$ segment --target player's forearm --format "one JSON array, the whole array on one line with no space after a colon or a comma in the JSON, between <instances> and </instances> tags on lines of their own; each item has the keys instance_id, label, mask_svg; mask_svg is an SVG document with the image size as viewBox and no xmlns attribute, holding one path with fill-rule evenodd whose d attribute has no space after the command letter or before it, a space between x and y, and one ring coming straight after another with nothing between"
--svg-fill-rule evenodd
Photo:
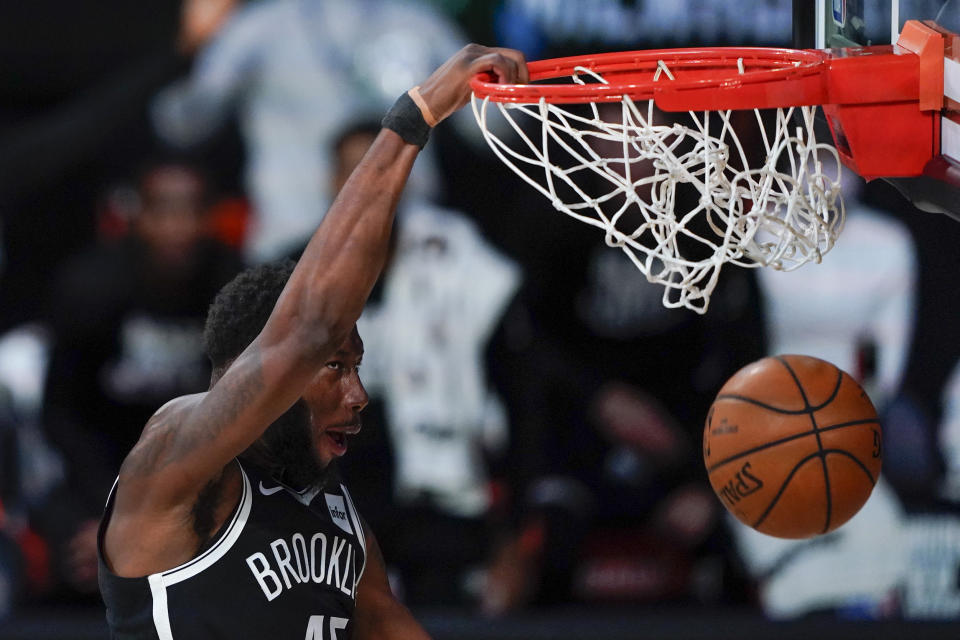
<instances>
[{"instance_id":1,"label":"player's forearm","mask_svg":"<svg viewBox=\"0 0 960 640\"><path fill-rule=\"evenodd\" d=\"M445 63L408 96L402 97L387 115L386 126L348 181L309 244L263 334L265 346L288 340L292 334L302 346L298 353L308 362L324 358L336 348L352 328L384 264L394 210L418 151L418 146L424 144L430 126L443 120L467 102L470 94L470 79L480 73L488 73L504 82L526 82L529 77L522 54L516 51L468 45Z\"/></svg>"},{"instance_id":2,"label":"player's forearm","mask_svg":"<svg viewBox=\"0 0 960 640\"><path fill-rule=\"evenodd\" d=\"M286 307L278 310L292 315L305 335L314 337L304 347L319 357L327 357L321 352L339 345L354 325L384 265L395 209L419 149L415 145L407 144L395 132L384 129L348 180L306 248L290 281L282 303Z\"/></svg>"}]
</instances>

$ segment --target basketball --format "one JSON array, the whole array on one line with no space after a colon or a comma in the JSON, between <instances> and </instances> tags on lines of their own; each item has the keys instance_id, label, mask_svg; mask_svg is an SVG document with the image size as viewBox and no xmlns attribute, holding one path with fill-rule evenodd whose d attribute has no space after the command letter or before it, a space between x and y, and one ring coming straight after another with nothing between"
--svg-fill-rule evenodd
<instances>
[{"instance_id":1,"label":"basketball","mask_svg":"<svg viewBox=\"0 0 960 640\"><path fill-rule=\"evenodd\" d=\"M876 410L866 393L852 377L829 362L804 355L780 355L755 361L735 373L720 390L707 415L703 439L703 455L712 488L725 507L740 521L762 533L783 538L807 538L832 531L853 517L869 497L881 471L882 437Z\"/></svg>"}]
</instances>

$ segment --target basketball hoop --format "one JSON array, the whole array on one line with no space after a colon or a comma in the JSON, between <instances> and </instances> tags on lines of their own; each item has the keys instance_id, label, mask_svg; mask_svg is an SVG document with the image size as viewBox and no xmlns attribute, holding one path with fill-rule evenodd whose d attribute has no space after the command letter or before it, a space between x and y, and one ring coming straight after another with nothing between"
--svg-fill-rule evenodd
<instances>
[{"instance_id":1,"label":"basketball hoop","mask_svg":"<svg viewBox=\"0 0 960 640\"><path fill-rule=\"evenodd\" d=\"M791 270L810 262L819 262L835 243L845 221L840 191L840 160L854 167L853 149L861 144L845 108L890 105L889 111L873 109L870 128L887 128L902 150L904 136L919 154L871 151L856 159L870 167L861 176L897 175L904 158L915 163L934 147L921 133L930 124L903 114L904 104L920 115L917 81L919 61L889 46L830 51L768 48L714 48L657 50L570 57L529 63L530 85L495 84L481 75L472 81L474 115L492 151L561 212L603 231L607 245L622 249L648 281L664 285L663 305L705 313L723 264ZM838 146L816 139L814 120L817 105L824 105ZM875 84L880 73L913 81Z\"/></svg>"}]
</instances>

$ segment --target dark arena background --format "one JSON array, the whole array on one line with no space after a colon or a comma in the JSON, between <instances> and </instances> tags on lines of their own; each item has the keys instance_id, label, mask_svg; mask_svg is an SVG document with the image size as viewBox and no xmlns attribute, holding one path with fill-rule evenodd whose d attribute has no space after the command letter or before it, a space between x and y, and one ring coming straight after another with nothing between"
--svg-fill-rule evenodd
<instances>
[{"instance_id":1,"label":"dark arena background","mask_svg":"<svg viewBox=\"0 0 960 640\"><path fill-rule=\"evenodd\" d=\"M394 591L436 639L914 639L960 637L960 225L946 215L920 212L887 182L842 174L847 226L823 261L789 273L727 266L706 315L662 306L661 293L597 232L562 215L503 165L484 142L469 106L433 130L398 209L393 255L357 326L367 348L361 375L371 399L363 426L336 467L380 543ZM152 412L174 396L206 390L211 372L201 348L207 306L220 287L246 266L298 255L388 107L467 42L521 49L529 60L595 52L697 46L795 46L815 3L767 0L160 0L153 2L35 0L0 3L0 639L106 639L105 609L97 585L96 527L120 464ZM773 539L743 526L726 512L710 487L700 450L704 419L718 389L739 368L766 355L803 353L831 361L861 383L877 408L884 435L884 470L860 513L834 532L804 540ZM890 1L839 2L862 11L870 41L889 43ZM957 0L903 0L899 11L957 26Z\"/></svg>"}]
</instances>

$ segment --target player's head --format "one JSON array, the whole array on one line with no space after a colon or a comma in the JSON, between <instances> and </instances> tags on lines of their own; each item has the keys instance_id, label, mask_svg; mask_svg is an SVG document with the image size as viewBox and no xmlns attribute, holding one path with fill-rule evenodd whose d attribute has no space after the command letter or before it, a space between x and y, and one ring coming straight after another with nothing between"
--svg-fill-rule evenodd
<instances>
[{"instance_id":1,"label":"player's head","mask_svg":"<svg viewBox=\"0 0 960 640\"><path fill-rule=\"evenodd\" d=\"M204 232L208 207L206 179L201 170L190 162L171 158L151 160L141 171L138 182L140 205L133 227L137 235L142 239L155 262L164 267L174 268L188 263Z\"/></svg>"},{"instance_id":2,"label":"player's head","mask_svg":"<svg viewBox=\"0 0 960 640\"><path fill-rule=\"evenodd\" d=\"M346 451L346 436L360 430L360 412L367 404L367 396L356 372L363 353L362 342L355 328L335 354L319 370L305 389L303 397L289 410L269 427L262 437L244 453L243 457L254 462L290 486L300 488L322 481L327 465ZM217 380L262 330L295 266L290 260L253 267L243 272L221 289L210 308L204 330L204 347L213 367L213 381Z\"/></svg>"}]
</instances>

